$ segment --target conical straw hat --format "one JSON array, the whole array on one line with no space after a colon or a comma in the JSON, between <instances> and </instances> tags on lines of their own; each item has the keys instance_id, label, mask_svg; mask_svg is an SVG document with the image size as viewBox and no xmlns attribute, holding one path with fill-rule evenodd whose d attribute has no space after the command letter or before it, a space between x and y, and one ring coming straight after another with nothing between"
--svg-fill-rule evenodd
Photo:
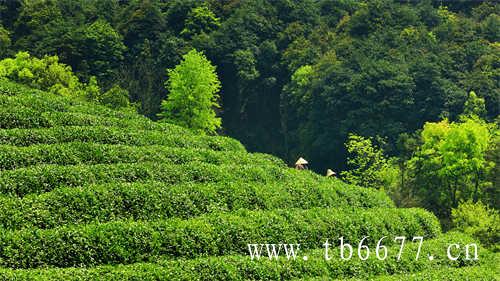
<instances>
[{"instance_id":1,"label":"conical straw hat","mask_svg":"<svg viewBox=\"0 0 500 281\"><path fill-rule=\"evenodd\" d=\"M309 163L304 159L301 157L296 161L295 165L304 165Z\"/></svg>"},{"instance_id":2,"label":"conical straw hat","mask_svg":"<svg viewBox=\"0 0 500 281\"><path fill-rule=\"evenodd\" d=\"M333 176L337 174L332 170L330 169L327 169L326 176L327 177Z\"/></svg>"}]
</instances>

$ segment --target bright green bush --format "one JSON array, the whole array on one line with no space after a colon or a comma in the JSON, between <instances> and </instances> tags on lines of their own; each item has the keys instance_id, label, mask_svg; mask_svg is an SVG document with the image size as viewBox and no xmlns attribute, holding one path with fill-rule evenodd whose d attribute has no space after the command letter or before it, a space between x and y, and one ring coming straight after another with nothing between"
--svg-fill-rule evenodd
<instances>
[{"instance_id":1,"label":"bright green bush","mask_svg":"<svg viewBox=\"0 0 500 281\"><path fill-rule=\"evenodd\" d=\"M191 148L175 148L155 145L153 146L133 146L119 145L99 144L83 142L71 142L60 144L48 144L34 145L26 147L20 147L8 145L0 145L0 170L5 169L13 169L40 164L76 165L77 164L103 164L124 163L147 162L157 162L175 164L181 164L195 161L216 164L244 164L265 165L273 164L278 165L278 160L271 162L268 157L262 157L262 154L252 154L242 151L221 152L204 149L196 149L194 143L190 143ZM282 161L279 166L286 166ZM201 141L200 146L205 143ZM208 146L207 142L204 146Z\"/></svg>"},{"instance_id":2,"label":"bright green bush","mask_svg":"<svg viewBox=\"0 0 500 281\"><path fill-rule=\"evenodd\" d=\"M48 192L59 187L73 187L91 184L126 182L160 181L166 184L175 184L192 182L211 183L237 182L271 184L281 184L283 189L293 191L293 186L300 184L312 187L320 185L336 185L331 180L320 176L315 176L311 173L303 172L271 165L262 166L225 164L221 165L216 165L204 163L166 164L144 162L144 163L84 165L67 166L53 165L41 165L13 170L4 171L0 173L0 193L14 195L22 197L28 194ZM343 190L337 191L343 196L350 197L351 189L357 189L348 186ZM349 203L356 206L365 202L357 202L354 197ZM376 199L387 203L389 199L385 195ZM302 196L299 192L298 196Z\"/></svg>"},{"instance_id":3,"label":"bright green bush","mask_svg":"<svg viewBox=\"0 0 500 281\"><path fill-rule=\"evenodd\" d=\"M41 93L43 93L43 91L36 89L17 83L14 82L4 77L0 77L0 100L2 100L7 96L13 96L21 94L30 95L36 93L36 94Z\"/></svg>"},{"instance_id":4,"label":"bright green bush","mask_svg":"<svg viewBox=\"0 0 500 281\"><path fill-rule=\"evenodd\" d=\"M39 111L29 108L19 108L13 109L2 107L0 110L0 128L28 128L45 127L49 127L50 125L48 118L43 117Z\"/></svg>"},{"instance_id":5,"label":"bright green bush","mask_svg":"<svg viewBox=\"0 0 500 281\"><path fill-rule=\"evenodd\" d=\"M455 229L470 235L482 242L482 244L488 247L492 247L494 251L500 251L500 216L497 210L491 209L480 202L474 203L471 201L461 203L457 208L452 209L452 224Z\"/></svg>"},{"instance_id":6,"label":"bright green bush","mask_svg":"<svg viewBox=\"0 0 500 281\"><path fill-rule=\"evenodd\" d=\"M26 52L18 52L14 58L7 58L0 61L0 78L6 78L29 86L38 89L45 90L51 93L66 96L75 96L82 97L85 95L86 85L80 82L77 76L72 72L71 67L60 63L58 56L46 56L41 59L32 57Z\"/></svg>"},{"instance_id":7,"label":"bright green bush","mask_svg":"<svg viewBox=\"0 0 500 281\"><path fill-rule=\"evenodd\" d=\"M136 221L119 221L58 228L45 230L29 229L2 233L0 237L0 265L13 268L28 268L48 266L66 267L71 266L89 266L102 264L131 263L151 260L160 255L171 257L195 257L213 255L224 255L236 253L246 253L248 243L277 243L285 241L289 243L300 242L304 248L320 247L325 237L347 236L350 241L359 241L363 236L380 237L387 235L394 235L435 237L440 231L440 225L436 218L430 213L421 209L389 209L350 210L328 209L257 211L240 211L233 213L217 213L186 220L174 219L144 222ZM378 241L369 241L368 245L373 245Z\"/></svg>"},{"instance_id":8,"label":"bright green bush","mask_svg":"<svg viewBox=\"0 0 500 281\"><path fill-rule=\"evenodd\" d=\"M242 181L205 184L192 183L173 185L156 182L128 184L110 184L87 186L83 188L61 188L39 195L30 195L23 198L9 197L0 197L0 229L17 229L33 227L50 228L70 224L80 224L99 221L104 222L119 219L143 220L175 217L188 218L219 211L229 212L240 209L263 210L277 209L283 207L308 209L314 207L337 208L356 208L393 207L392 202L382 192L351 186L346 186L340 182L334 184L327 182L315 183L311 181L262 184ZM282 187L285 183L287 188Z\"/></svg>"},{"instance_id":9,"label":"bright green bush","mask_svg":"<svg viewBox=\"0 0 500 281\"><path fill-rule=\"evenodd\" d=\"M398 280L417 281L433 281L437 280L446 281L465 280L486 281L498 280L499 275L500 273L494 271L497 270L489 265L489 267L475 266L470 267L454 268L442 269L427 271L423 271L418 273L408 274L404 274L392 276L381 276L369 280L388 281L392 280L394 281Z\"/></svg>"},{"instance_id":10,"label":"bright green bush","mask_svg":"<svg viewBox=\"0 0 500 281\"><path fill-rule=\"evenodd\" d=\"M248 256L231 256L200 258L188 260L161 260L154 263L139 263L130 265L102 266L91 268L40 269L18 270L5 269L0 271L0 277L9 280L14 279L61 280L195 280L288 280L299 277L323 275L321 278L311 278L302 280L331 280L335 278L341 278L356 277L360 280L378 280L376 274L393 274L423 271L412 276L407 274L382 277L391 280L419 280L418 276L431 275L435 278L426 280L441 280L440 276L450 276L465 277L445 280L465 280L469 276L473 278L483 275L486 279L477 278L469 280L496 280L490 276L495 277L495 262L499 259L498 255L494 256L484 251L480 251L480 256L484 258L478 262L464 264L463 258L456 262L445 261L432 263L425 259L413 261L417 246L409 243L406 248L408 252L402 256L402 262L397 262L394 258L389 258L385 261L376 261L373 257L364 262L354 258L349 261L332 260L327 262L321 257L321 251L309 251L305 253L311 258L307 261L298 260L294 261L287 261L282 259L278 261L261 260L256 262L250 260ZM423 252L438 249L444 249L448 243L456 242L463 243L471 243L471 238L457 233L452 236L448 235L424 242ZM398 246L388 248L390 252L398 251ZM479 264L481 266L469 266Z\"/></svg>"},{"instance_id":11,"label":"bright green bush","mask_svg":"<svg viewBox=\"0 0 500 281\"><path fill-rule=\"evenodd\" d=\"M369 275L356 280L427 280L431 281L438 280L474 280L489 281L494 280L498 275L492 265L484 266L470 266L455 268L446 268L445 266L428 264L420 266L412 266L411 262L395 266L391 263L384 264L380 263L350 262L326 262L319 260L285 262L267 261L251 262L247 256L228 256L224 257L214 257L154 263L140 263L132 265L104 266L89 268L41 269L17 270L6 269L0 270L0 278L7 280L40 280L44 281L63 280L151 280L177 280L181 281L202 280L288 280L329 281L336 276L341 280L347 280L343 277ZM389 274L397 272L413 272L424 269L426 270L421 273L369 278L375 272L385 272ZM324 273L325 276L300 279L292 279L297 277L312 276L318 273ZM359 274L362 269L367 274Z\"/></svg>"},{"instance_id":12,"label":"bright green bush","mask_svg":"<svg viewBox=\"0 0 500 281\"><path fill-rule=\"evenodd\" d=\"M41 111L67 111L71 106L67 97L62 97L54 95L50 95L52 97L58 97L56 98L41 98L49 95L42 91L26 87L22 85L5 80L0 79L0 107L14 109L20 107L29 107ZM17 94L22 93L24 94Z\"/></svg>"}]
</instances>

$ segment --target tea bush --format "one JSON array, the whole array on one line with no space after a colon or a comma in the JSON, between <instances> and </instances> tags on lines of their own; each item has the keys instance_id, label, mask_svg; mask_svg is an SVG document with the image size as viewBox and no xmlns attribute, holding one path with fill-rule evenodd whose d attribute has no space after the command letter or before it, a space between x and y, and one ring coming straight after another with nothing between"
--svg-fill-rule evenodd
<instances>
[{"instance_id":1,"label":"tea bush","mask_svg":"<svg viewBox=\"0 0 500 281\"><path fill-rule=\"evenodd\" d=\"M263 157L262 154L252 154L242 151L220 152L206 149L182 148L176 148L156 145L152 146L142 146L138 147L134 146L100 144L76 142L71 143L42 145L34 145L26 147L21 147L6 145L0 145L0 170L5 169L13 169L40 164L56 164L60 165L93 164L129 163L142 162L158 162L176 164L181 164L196 161L213 164L253 164L257 166L261 165L272 164L284 167L285 165L277 159L272 160L268 157ZM200 142L200 146L204 143L208 142Z\"/></svg>"},{"instance_id":2,"label":"tea bush","mask_svg":"<svg viewBox=\"0 0 500 281\"><path fill-rule=\"evenodd\" d=\"M171 147L200 148L206 148L214 150L230 150L245 151L244 147L237 141L230 138L219 136L194 136L180 128L175 126L170 127L166 126L154 130L145 128L138 123L137 126L123 127L114 126L110 127L97 125L93 126L58 126L47 128L19 129L0 129L0 144L9 144L17 146L26 146L36 144L53 144L69 142L88 142L108 144L122 144L139 146L150 145L159 145Z\"/></svg>"},{"instance_id":3,"label":"tea bush","mask_svg":"<svg viewBox=\"0 0 500 281\"><path fill-rule=\"evenodd\" d=\"M171 185L158 182L138 183L105 184L80 188L61 188L39 195L30 195L23 198L7 197L0 197L0 229L17 229L34 227L49 228L70 224L81 224L98 221L105 222L120 219L147 220L173 217L188 218L219 211L229 212L240 209L263 210L277 209L283 207L308 209L313 207L334 208L358 208L393 207L392 201L382 192L338 183L334 185L325 183L299 182L286 182L287 188L280 182L265 184L240 181L204 184L191 183Z\"/></svg>"},{"instance_id":4,"label":"tea bush","mask_svg":"<svg viewBox=\"0 0 500 281\"><path fill-rule=\"evenodd\" d=\"M47 230L27 229L2 233L0 237L0 265L12 268L28 268L50 266L64 267L137 262L147 261L161 255L174 258L179 257L189 258L213 255L217 256L238 253L247 253L247 243L278 243L284 241L291 243L301 243L302 247L308 248L321 247L324 237L347 237L348 242L357 242L365 236L378 237L393 235L410 237L415 236L436 237L440 232L440 225L436 218L429 212L419 209L386 209L350 210L313 208L308 210L299 210L293 209L270 211L239 211L232 213L216 213L187 220L173 219L154 221L118 221L56 228ZM375 245L376 241L368 241L368 245Z\"/></svg>"}]
</instances>

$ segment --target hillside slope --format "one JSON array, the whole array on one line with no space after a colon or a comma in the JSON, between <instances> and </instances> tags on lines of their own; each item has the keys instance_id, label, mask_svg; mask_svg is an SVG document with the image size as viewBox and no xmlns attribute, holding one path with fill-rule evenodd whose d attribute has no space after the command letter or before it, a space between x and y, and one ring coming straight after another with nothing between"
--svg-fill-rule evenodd
<instances>
[{"instance_id":1,"label":"hillside slope","mask_svg":"<svg viewBox=\"0 0 500 281\"><path fill-rule=\"evenodd\" d=\"M405 274L427 271L452 276L476 276L487 269L489 277L499 276L491 271L491 263L497 257L481 248L479 262L466 261L462 256L457 262L445 259L445 246L451 243L470 243L473 239L458 233L442 235L438 221L431 213L420 209L397 209L383 192L347 185L339 180L289 168L281 160L269 155L247 152L237 140L219 136L200 136L174 125L153 122L132 112L115 111L104 107L46 93L6 81L0 81L0 280L164 280L287 280L297 278L339 279L352 278L381 278L385 275L394 275L390 280L406 279ZM374 237L366 242L373 250L379 238L388 236L389 259L378 261L373 254L365 262L356 257L348 261L340 261L337 250L332 249L334 260L324 261L321 248L326 238L336 241L342 235L354 246L365 236ZM301 257L294 261L261 259L253 262L248 255L248 243L301 243ZM438 262L431 262L425 258L418 261L412 260L418 245L409 243L405 252L408 256L399 262L395 258L398 246L390 241L396 236L425 236L422 255L435 251Z\"/></svg>"}]
</instances>

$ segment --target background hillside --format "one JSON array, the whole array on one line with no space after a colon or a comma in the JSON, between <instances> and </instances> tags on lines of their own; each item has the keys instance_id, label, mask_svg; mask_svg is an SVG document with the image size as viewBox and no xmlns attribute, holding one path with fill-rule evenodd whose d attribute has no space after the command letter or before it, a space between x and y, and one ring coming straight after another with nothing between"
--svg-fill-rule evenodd
<instances>
[{"instance_id":1,"label":"background hillside","mask_svg":"<svg viewBox=\"0 0 500 281\"><path fill-rule=\"evenodd\" d=\"M339 180L289 168L281 160L266 154L248 153L240 143L230 138L197 135L186 129L165 123L156 123L129 111L117 111L102 106L44 92L0 79L0 229L0 279L7 280L288 280L299 278L322 280L355 278L385 280L455 280L459 279L492 280L498 277L498 256L480 246L480 261L467 261L464 256L454 262L446 258L446 248L449 243L472 243L474 239L457 231L443 234L437 218L430 212L420 209L398 209L382 191L345 184ZM372 255L366 262L358 259L325 261L319 248L326 238L334 239L342 235L355 244L364 236L379 237L388 236L389 259L380 262ZM275 243L279 242L298 243L310 259L290 261L251 260L247 253L247 243ZM401 261L396 260L395 254L399 248L391 241L394 236L425 236L420 260L414 260L418 244L408 243ZM436 259L433 263L426 258L431 252ZM376 241L369 239L367 244L374 248Z\"/></svg>"},{"instance_id":2,"label":"background hillside","mask_svg":"<svg viewBox=\"0 0 500 281\"><path fill-rule=\"evenodd\" d=\"M486 117L490 120L499 115L499 7L496 1L406 1L310 0L242 1L238 0L102 1L49 0L45 1L0 1L0 57L14 56L18 51L27 51L34 56L57 55L62 63L70 65L79 78L87 83L93 75L105 91L117 84L128 91L132 102L138 102L140 113L155 119L160 111L160 103L169 94L164 85L167 77L166 68L172 68L181 61L181 56L193 48L204 52L216 66L222 84L220 113L224 133L239 140L252 151L272 153L291 163L301 156L309 160L313 169L323 172L328 167L337 171L347 169L347 152L344 146L349 133L385 139L381 144L390 156L401 156L408 152L402 144L401 134L412 134L427 122L434 122L446 117L456 121L471 90L486 101Z\"/></svg>"}]
</instances>

